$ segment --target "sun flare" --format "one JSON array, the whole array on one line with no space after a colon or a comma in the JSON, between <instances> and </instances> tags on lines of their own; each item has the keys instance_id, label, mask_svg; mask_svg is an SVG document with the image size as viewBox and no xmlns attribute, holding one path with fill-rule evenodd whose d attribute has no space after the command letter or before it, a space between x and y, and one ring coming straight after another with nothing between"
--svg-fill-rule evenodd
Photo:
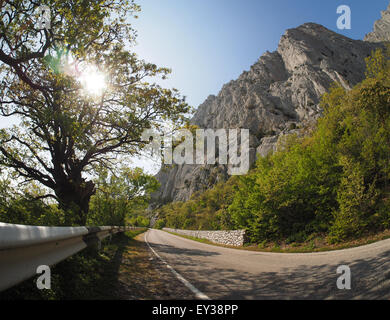
<instances>
[{"instance_id":1,"label":"sun flare","mask_svg":"<svg viewBox=\"0 0 390 320\"><path fill-rule=\"evenodd\" d=\"M106 75L102 72L95 68L90 67L85 69L80 77L80 81L82 86L86 93L92 96L101 96L107 88L107 82Z\"/></svg>"}]
</instances>

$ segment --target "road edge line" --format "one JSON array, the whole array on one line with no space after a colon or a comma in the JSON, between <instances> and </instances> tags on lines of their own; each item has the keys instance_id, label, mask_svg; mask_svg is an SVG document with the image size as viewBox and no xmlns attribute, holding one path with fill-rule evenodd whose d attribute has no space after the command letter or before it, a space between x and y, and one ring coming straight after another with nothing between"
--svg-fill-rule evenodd
<instances>
[{"instance_id":1,"label":"road edge line","mask_svg":"<svg viewBox=\"0 0 390 320\"><path fill-rule=\"evenodd\" d=\"M162 263L166 265L169 270L173 273L175 277L183 283L198 299L203 300L211 300L207 295L203 293L198 289L194 286L180 274L163 259L152 247L149 243L147 239L147 236L148 232L146 232L144 237L145 241L150 249L154 254Z\"/></svg>"}]
</instances>

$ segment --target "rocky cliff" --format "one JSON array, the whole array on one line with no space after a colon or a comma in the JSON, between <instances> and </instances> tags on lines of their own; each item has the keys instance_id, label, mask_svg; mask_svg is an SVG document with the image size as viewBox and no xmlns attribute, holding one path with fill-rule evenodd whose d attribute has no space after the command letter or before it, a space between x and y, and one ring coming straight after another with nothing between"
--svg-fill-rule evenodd
<instances>
[{"instance_id":1,"label":"rocky cliff","mask_svg":"<svg viewBox=\"0 0 390 320\"><path fill-rule=\"evenodd\" d=\"M390 3L387 9L388 10L382 11L382 15L381 19L375 22L373 32L367 34L364 39L365 41L376 42L390 41Z\"/></svg>"},{"instance_id":2,"label":"rocky cliff","mask_svg":"<svg viewBox=\"0 0 390 320\"><path fill-rule=\"evenodd\" d=\"M258 156L264 156L276 147L277 142L282 135L290 133L314 121L321 115L320 98L335 81L348 89L359 82L364 78L365 58L371 54L372 50L379 46L378 42L388 38L390 31L388 27L388 13L384 13L381 22L377 22L373 32L366 36L367 41L353 40L329 30L321 25L310 23L289 30L283 35L276 52L267 52L247 71L243 72L238 79L225 84L217 96L211 95L198 108L191 122L202 128L216 129L243 128L250 130L250 142L252 161ZM226 167L221 165L210 166L188 165L164 166L156 176L162 186L160 191L152 196L156 202L160 204L172 201L183 201L189 199L194 192L206 190L217 182L228 179Z\"/></svg>"}]
</instances>

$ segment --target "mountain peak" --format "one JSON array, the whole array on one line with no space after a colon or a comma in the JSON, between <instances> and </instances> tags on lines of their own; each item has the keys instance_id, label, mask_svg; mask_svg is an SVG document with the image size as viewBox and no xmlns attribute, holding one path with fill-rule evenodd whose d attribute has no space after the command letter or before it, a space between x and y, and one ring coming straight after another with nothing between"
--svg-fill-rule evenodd
<instances>
[{"instance_id":1,"label":"mountain peak","mask_svg":"<svg viewBox=\"0 0 390 320\"><path fill-rule=\"evenodd\" d=\"M364 39L365 41L374 42L385 42L390 41L390 3L388 7L385 11L382 11L382 15L381 19L377 20L374 25L374 30L366 35Z\"/></svg>"},{"instance_id":2,"label":"mountain peak","mask_svg":"<svg viewBox=\"0 0 390 320\"><path fill-rule=\"evenodd\" d=\"M199 106L190 122L203 129L244 128L250 131L249 151L251 164L259 156L264 156L269 152L276 149L279 138L290 133L300 133L295 128L304 127L313 123L322 113L320 102L321 96L336 82L348 89L364 79L365 69L365 59L375 49L382 46L381 40L371 42L351 39L326 28L316 23L305 23L295 28L289 29L283 34L276 51L264 53L248 71L244 71L237 79L226 83L218 94L209 96L204 103ZM172 201L186 201L196 192L203 192L217 183L228 179L228 168L224 165L184 165L169 167L163 167L156 176L162 187L152 197L156 204L166 203ZM382 21L376 24L376 30L385 30L378 36L390 35L390 12L382 14Z\"/></svg>"}]
</instances>

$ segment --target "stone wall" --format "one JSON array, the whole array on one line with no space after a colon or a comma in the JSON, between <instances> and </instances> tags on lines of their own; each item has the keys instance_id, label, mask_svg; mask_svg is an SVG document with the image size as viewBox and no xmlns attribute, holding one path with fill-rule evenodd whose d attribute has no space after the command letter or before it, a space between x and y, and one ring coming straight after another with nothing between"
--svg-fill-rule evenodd
<instances>
[{"instance_id":1,"label":"stone wall","mask_svg":"<svg viewBox=\"0 0 390 320\"><path fill-rule=\"evenodd\" d=\"M177 229L163 228L164 231L175 233L182 235L189 236L197 238L206 239L214 243L232 246L242 246L245 242L245 230L220 231L205 231L183 230Z\"/></svg>"}]
</instances>

